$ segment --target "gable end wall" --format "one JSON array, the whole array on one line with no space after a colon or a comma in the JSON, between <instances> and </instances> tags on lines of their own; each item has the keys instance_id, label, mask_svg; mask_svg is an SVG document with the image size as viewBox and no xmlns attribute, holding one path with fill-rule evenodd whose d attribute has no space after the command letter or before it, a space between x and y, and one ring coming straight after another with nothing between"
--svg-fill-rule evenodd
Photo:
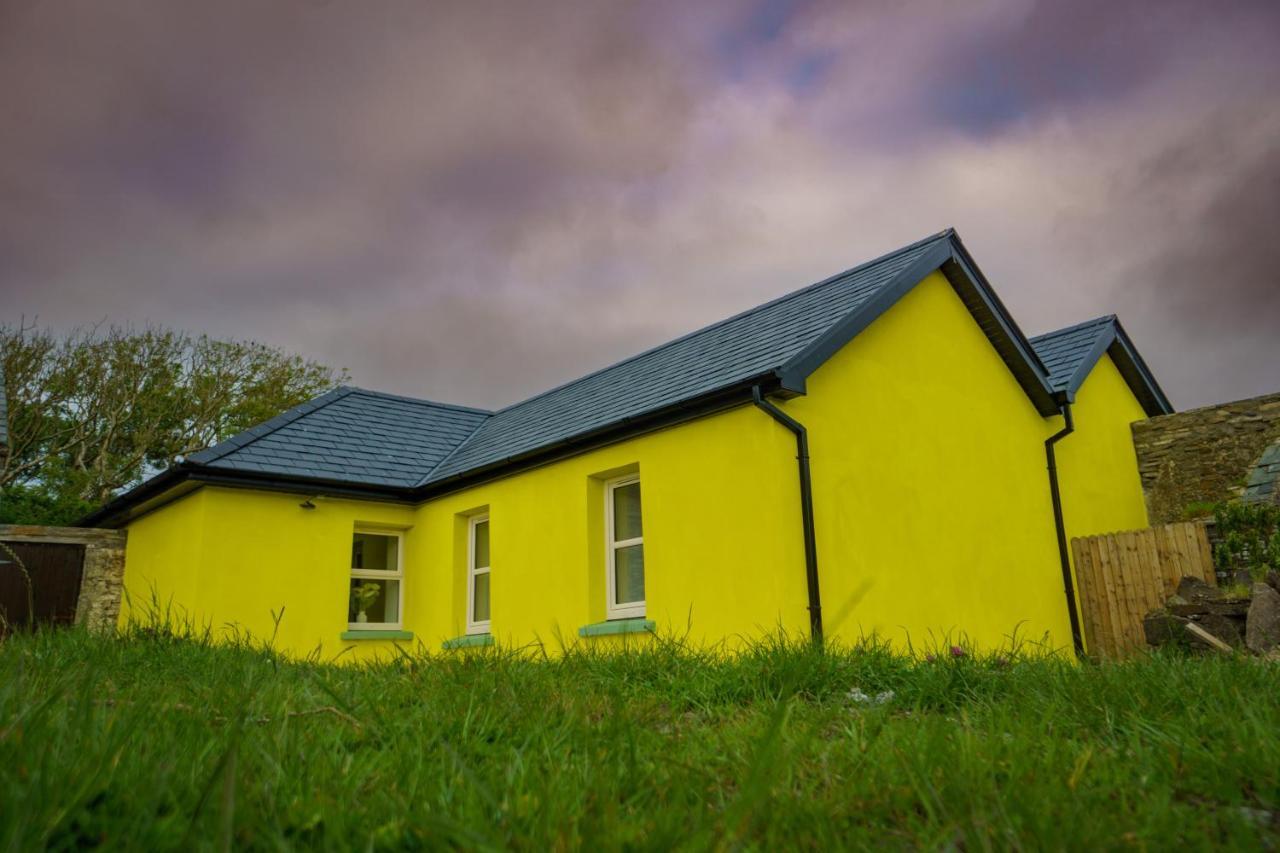
<instances>
[{"instance_id":1,"label":"gable end wall","mask_svg":"<svg viewBox=\"0 0 1280 853\"><path fill-rule=\"evenodd\" d=\"M944 275L933 273L810 376L808 395L785 402L786 411L809 427L824 622L828 636L851 642L873 632L904 649L964 640L988 649L1008 643L1011 635L1070 650L1071 642L1042 445L1052 423L1041 416Z\"/></svg>"}]
</instances>

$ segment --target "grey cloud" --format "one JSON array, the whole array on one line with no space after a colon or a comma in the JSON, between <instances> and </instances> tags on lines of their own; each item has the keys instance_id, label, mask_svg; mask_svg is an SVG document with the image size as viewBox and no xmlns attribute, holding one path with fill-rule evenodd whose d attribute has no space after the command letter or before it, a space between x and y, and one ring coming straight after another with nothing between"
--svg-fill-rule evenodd
<instances>
[{"instance_id":1,"label":"grey cloud","mask_svg":"<svg viewBox=\"0 0 1280 853\"><path fill-rule=\"evenodd\" d=\"M0 112L17 118L0 140L0 320L22 311L62 325L101 319L163 322L200 331L261 339L351 368L359 384L479 405L502 405L951 224L957 225L1016 314L1031 332L1119 309L1178 404L1192 404L1273 386L1275 299L1260 273L1277 258L1263 234L1276 224L1274 130L1257 117L1276 113L1280 63L1266 49L1280 15L1265 5L1071 5L1006 0L907 8L897 3L803 3L763 27L750 4L155 2L11 4L0 26Z\"/></svg>"}]
</instances>

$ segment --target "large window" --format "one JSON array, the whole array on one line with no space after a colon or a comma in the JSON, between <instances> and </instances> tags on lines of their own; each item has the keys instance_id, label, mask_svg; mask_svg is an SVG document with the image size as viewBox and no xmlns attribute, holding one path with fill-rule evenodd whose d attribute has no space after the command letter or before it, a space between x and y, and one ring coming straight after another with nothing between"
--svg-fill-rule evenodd
<instances>
[{"instance_id":1,"label":"large window","mask_svg":"<svg viewBox=\"0 0 1280 853\"><path fill-rule=\"evenodd\" d=\"M608 482L605 489L606 509L606 542L608 602L607 614L610 619L643 617L645 613L644 557L640 482L637 474Z\"/></svg>"},{"instance_id":2,"label":"large window","mask_svg":"<svg viewBox=\"0 0 1280 853\"><path fill-rule=\"evenodd\" d=\"M357 529L353 535L348 620L351 629L399 629L402 625L402 586L403 576L402 553L402 537L400 533Z\"/></svg>"},{"instance_id":3,"label":"large window","mask_svg":"<svg viewBox=\"0 0 1280 853\"><path fill-rule=\"evenodd\" d=\"M468 575L468 613L467 634L487 634L490 629L490 526L488 514L472 517L469 524Z\"/></svg>"}]
</instances>

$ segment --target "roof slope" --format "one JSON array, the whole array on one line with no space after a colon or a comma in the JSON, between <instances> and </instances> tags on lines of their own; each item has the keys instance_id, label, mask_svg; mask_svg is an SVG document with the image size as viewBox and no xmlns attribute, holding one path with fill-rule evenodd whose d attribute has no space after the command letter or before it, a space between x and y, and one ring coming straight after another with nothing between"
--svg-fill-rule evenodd
<instances>
[{"instance_id":1,"label":"roof slope","mask_svg":"<svg viewBox=\"0 0 1280 853\"><path fill-rule=\"evenodd\" d=\"M355 484L408 488L420 481L487 418L487 412L374 392L345 386L306 403L226 441L189 457L188 462L214 469L281 475Z\"/></svg>"},{"instance_id":2,"label":"roof slope","mask_svg":"<svg viewBox=\"0 0 1280 853\"><path fill-rule=\"evenodd\" d=\"M420 499L516 464L531 464L564 452L749 400L753 385L768 393L803 394L806 377L928 275L939 270L947 277L1038 410L1046 416L1059 410L1043 365L956 235L950 229L494 413L350 388L338 389L191 457L82 520L84 524L120 519L185 479L224 481L235 477L281 488L323 486L398 499Z\"/></svg>"},{"instance_id":3,"label":"roof slope","mask_svg":"<svg viewBox=\"0 0 1280 853\"><path fill-rule=\"evenodd\" d=\"M946 244L952 232L943 232L840 274L677 339L502 410L480 426L474 435L424 482L435 482L500 462L613 423L701 397L705 394L779 370L843 319L868 301L939 244Z\"/></svg>"},{"instance_id":4,"label":"roof slope","mask_svg":"<svg viewBox=\"0 0 1280 853\"><path fill-rule=\"evenodd\" d=\"M1174 409L1137 351L1115 315L1108 315L1031 338L1030 342L1048 372L1049 383L1055 392L1065 393L1071 400L1104 353L1109 355L1149 415L1168 414Z\"/></svg>"},{"instance_id":5,"label":"roof slope","mask_svg":"<svg viewBox=\"0 0 1280 853\"><path fill-rule=\"evenodd\" d=\"M1048 372L1050 384L1055 391L1067 391L1081 368L1087 372L1094 365L1087 360L1101 340L1111 331L1111 327L1116 319L1113 314L1030 338L1032 345Z\"/></svg>"}]
</instances>

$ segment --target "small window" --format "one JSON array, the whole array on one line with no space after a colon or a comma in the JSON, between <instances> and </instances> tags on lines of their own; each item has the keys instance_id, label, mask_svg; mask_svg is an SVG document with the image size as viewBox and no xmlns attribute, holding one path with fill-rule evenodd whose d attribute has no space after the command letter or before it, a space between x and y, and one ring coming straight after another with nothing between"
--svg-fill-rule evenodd
<instances>
[{"instance_id":1,"label":"small window","mask_svg":"<svg viewBox=\"0 0 1280 853\"><path fill-rule=\"evenodd\" d=\"M490 524L488 514L471 518L469 526L468 573L468 611L467 634L488 634L490 629Z\"/></svg>"},{"instance_id":2,"label":"small window","mask_svg":"<svg viewBox=\"0 0 1280 853\"><path fill-rule=\"evenodd\" d=\"M356 530L353 535L348 620L350 628L357 629L400 629L402 625L402 534Z\"/></svg>"},{"instance_id":3,"label":"small window","mask_svg":"<svg viewBox=\"0 0 1280 853\"><path fill-rule=\"evenodd\" d=\"M605 489L606 509L606 541L608 603L607 616L611 619L643 617L645 613L645 592L644 559L640 482L638 476L633 475L608 482Z\"/></svg>"}]
</instances>

